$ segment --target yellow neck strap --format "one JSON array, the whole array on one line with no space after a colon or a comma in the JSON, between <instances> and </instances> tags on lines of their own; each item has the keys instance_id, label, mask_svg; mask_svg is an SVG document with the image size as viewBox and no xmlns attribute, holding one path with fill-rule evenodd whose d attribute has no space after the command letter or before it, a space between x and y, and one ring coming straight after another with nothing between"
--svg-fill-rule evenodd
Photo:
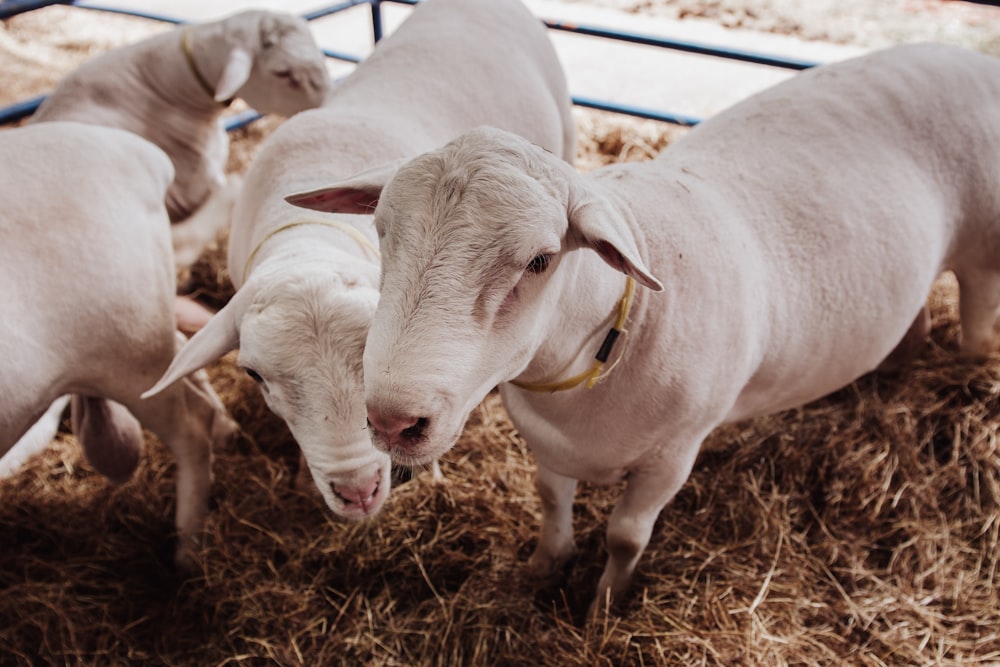
<instances>
[{"instance_id":1,"label":"yellow neck strap","mask_svg":"<svg viewBox=\"0 0 1000 667\"><path fill-rule=\"evenodd\" d=\"M603 372L606 363L620 334L624 332L623 328L627 320L633 299L635 288L635 280L628 276L624 292L618 304L618 313L614 323L596 355L593 364L588 370L565 379L544 383L530 383L514 381L509 382L519 388L529 391L550 393L571 389L583 383L589 389L609 374L614 366Z\"/></svg>"},{"instance_id":2,"label":"yellow neck strap","mask_svg":"<svg viewBox=\"0 0 1000 667\"><path fill-rule=\"evenodd\" d=\"M347 224L334 220L323 220L314 219L310 220L299 220L284 224L270 231L254 248L248 257L244 266L242 282L245 283L254 260L264 244L277 234L286 230L305 225L316 225L330 227L338 230L353 238L362 248L370 253L376 261L380 259L379 251L369 238L356 228Z\"/></svg>"}]
</instances>

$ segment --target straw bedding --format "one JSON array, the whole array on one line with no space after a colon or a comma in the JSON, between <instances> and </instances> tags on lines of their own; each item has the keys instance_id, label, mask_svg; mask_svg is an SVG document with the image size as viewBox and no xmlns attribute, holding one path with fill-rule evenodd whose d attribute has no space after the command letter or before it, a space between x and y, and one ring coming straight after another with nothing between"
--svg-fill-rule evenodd
<instances>
[{"instance_id":1,"label":"straw bedding","mask_svg":"<svg viewBox=\"0 0 1000 667\"><path fill-rule=\"evenodd\" d=\"M475 410L456 448L441 462L446 480L436 483L424 472L397 487L378 520L357 524L336 522L306 484L296 484L297 450L283 424L269 413L253 383L236 370L232 353L210 369L212 381L244 431L215 455L214 506L201 554L202 576L184 579L171 569L174 461L152 437L134 479L116 488L92 470L68 433L0 488L0 665L668 665L1000 665L1000 602L997 591L1000 526L1000 357L981 364L957 363L956 284L946 277L934 288L932 341L910 368L897 374L872 374L821 401L770 417L729 426L712 435L689 481L664 512L640 565L631 597L618 614L588 625L580 619L604 562L602 530L620 489L582 486L575 507L579 551L559 582L534 582L523 577L523 565L533 546L540 509L532 485L533 460L493 393ZM3 103L47 90L57 72L104 45L92 30L94 15L54 7L9 21L0 30L0 55L11 61ZM683 130L578 110L582 166L652 156ZM221 241L183 279L187 289L217 307L231 295ZM242 171L276 121L268 120L233 136L232 168ZM156 28L133 19L99 18L117 37ZM28 40L60 45L41 55L24 47Z\"/></svg>"}]
</instances>

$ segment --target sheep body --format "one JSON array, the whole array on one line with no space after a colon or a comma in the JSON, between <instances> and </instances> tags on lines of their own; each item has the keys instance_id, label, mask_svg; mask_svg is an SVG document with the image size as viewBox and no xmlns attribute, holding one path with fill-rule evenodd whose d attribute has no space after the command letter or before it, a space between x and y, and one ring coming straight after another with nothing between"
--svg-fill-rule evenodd
<instances>
[{"instance_id":1,"label":"sheep body","mask_svg":"<svg viewBox=\"0 0 1000 667\"><path fill-rule=\"evenodd\" d=\"M0 132L0 177L7 193L0 211L0 274L5 296L0 306L0 348L4 362L4 380L0 392L0 453L7 452L60 397L72 393L72 425L94 468L118 482L125 481L137 465L143 439L140 424L152 430L172 452L177 462L177 563L189 567L207 509L212 445L228 436L234 427L203 373L183 380L153 400L140 400L140 394L168 365L180 343L173 317L175 281L164 195L174 171L164 152L130 132L70 122L53 122Z\"/></svg>"},{"instance_id":2,"label":"sheep body","mask_svg":"<svg viewBox=\"0 0 1000 667\"><path fill-rule=\"evenodd\" d=\"M542 509L541 537L529 564L544 574L563 565L573 551L572 500L578 479L607 484L627 479L627 487L608 520L608 563L597 588L597 601L621 599L661 509L687 480L704 438L718 425L797 406L844 386L927 334L926 298L939 273L952 270L959 281L963 355L979 356L993 349L1000 293L1000 61L982 54L942 45L910 45L807 71L706 121L650 162L609 166L583 176L514 135L484 127L407 164L348 179L313 196L348 211L353 201L378 202L374 217L384 251L381 297L365 348L364 377L374 444L400 459L419 461L440 457L454 442L469 412L497 383L513 422L536 456ZM621 311L628 313L621 337L593 387L553 392L547 383L585 372ZM628 304L628 279L644 285Z\"/></svg>"}]
</instances>

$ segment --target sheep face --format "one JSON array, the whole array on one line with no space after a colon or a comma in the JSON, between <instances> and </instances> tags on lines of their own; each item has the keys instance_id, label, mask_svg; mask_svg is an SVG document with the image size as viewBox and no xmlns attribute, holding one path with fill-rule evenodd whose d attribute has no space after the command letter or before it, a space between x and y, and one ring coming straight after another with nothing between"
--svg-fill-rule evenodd
<instances>
[{"instance_id":1,"label":"sheep face","mask_svg":"<svg viewBox=\"0 0 1000 667\"><path fill-rule=\"evenodd\" d=\"M403 463L424 463L442 454L454 444L469 412L496 384L519 375L533 357L541 341L539 315L552 305L553 293L545 288L567 248L566 194L540 150L510 150L490 142L483 149L474 142L455 141L439 151L421 156L400 169L382 194L375 216L384 260L381 298L365 351L364 362L368 408L375 444Z\"/></svg>"},{"instance_id":2,"label":"sheep face","mask_svg":"<svg viewBox=\"0 0 1000 667\"><path fill-rule=\"evenodd\" d=\"M246 81L235 93L257 111L267 114L276 114L288 117L300 111L320 106L329 89L329 77L322 52L317 45L306 21L296 16L279 13L257 11L243 13L247 21L233 24L232 31L246 35L230 38L231 43L245 46L252 50L252 68Z\"/></svg>"},{"instance_id":3,"label":"sheep face","mask_svg":"<svg viewBox=\"0 0 1000 667\"><path fill-rule=\"evenodd\" d=\"M331 290L327 280L288 279L269 299L259 293L240 323L240 350L237 362L258 384L269 408L285 421L303 453L317 487L332 511L343 518L358 519L378 513L390 490L390 459L372 446L366 427L361 361L362 351L377 296L372 290L369 294ZM290 348L286 341L295 341L296 345Z\"/></svg>"}]
</instances>

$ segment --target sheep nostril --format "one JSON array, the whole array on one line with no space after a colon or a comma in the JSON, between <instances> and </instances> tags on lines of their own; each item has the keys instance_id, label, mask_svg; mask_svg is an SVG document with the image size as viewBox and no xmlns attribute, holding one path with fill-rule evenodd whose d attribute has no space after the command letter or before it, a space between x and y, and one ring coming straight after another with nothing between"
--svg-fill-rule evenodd
<instances>
[{"instance_id":1,"label":"sheep nostril","mask_svg":"<svg viewBox=\"0 0 1000 667\"><path fill-rule=\"evenodd\" d=\"M413 425L402 430L401 434L408 439L413 440L420 439L423 435L429 422L427 418L421 417L416 419Z\"/></svg>"},{"instance_id":2,"label":"sheep nostril","mask_svg":"<svg viewBox=\"0 0 1000 667\"><path fill-rule=\"evenodd\" d=\"M344 486L339 486L334 482L330 482L330 487L334 495L342 501L347 506L357 505L364 509L369 507L380 488L381 484L381 475L377 474L376 476L366 482Z\"/></svg>"}]
</instances>

